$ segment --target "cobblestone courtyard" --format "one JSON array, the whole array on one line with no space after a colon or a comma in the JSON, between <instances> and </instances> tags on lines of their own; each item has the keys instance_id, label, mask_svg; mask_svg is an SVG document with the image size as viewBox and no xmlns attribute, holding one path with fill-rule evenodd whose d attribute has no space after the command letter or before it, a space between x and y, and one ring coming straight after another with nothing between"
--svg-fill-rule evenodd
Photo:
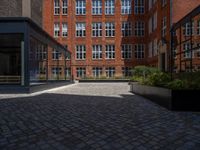
<instances>
[{"instance_id":1,"label":"cobblestone courtyard","mask_svg":"<svg viewBox=\"0 0 200 150\"><path fill-rule=\"evenodd\" d=\"M13 150L19 149L24 150L31 149L36 150L40 149L49 150L53 149L64 150L152 150L156 149L167 150L200 150L200 113L184 112L171 112L139 96L129 93L129 86L125 83L100 83L96 84L90 83L80 83L44 93L28 95L0 95L0 150L8 149Z\"/></svg>"}]
</instances>

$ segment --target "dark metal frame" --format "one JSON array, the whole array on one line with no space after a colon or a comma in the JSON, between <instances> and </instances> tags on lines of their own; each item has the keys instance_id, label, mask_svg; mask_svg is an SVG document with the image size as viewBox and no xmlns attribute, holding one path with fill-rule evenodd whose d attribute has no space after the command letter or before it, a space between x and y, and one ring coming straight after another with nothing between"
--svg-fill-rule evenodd
<instances>
[{"instance_id":1,"label":"dark metal frame","mask_svg":"<svg viewBox=\"0 0 200 150\"><path fill-rule=\"evenodd\" d=\"M71 52L70 52L62 45L58 42L40 27L30 19L25 17L0 17L0 34L23 34L24 48L24 54L23 58L25 63L24 64L24 85L25 87L29 87L30 86L29 81L30 81L29 64L29 60L30 42L30 38L31 36L37 39L38 39L44 43L49 45L54 48L65 53L66 53L67 50L70 55L71 55ZM48 75L48 71L47 69L47 73Z\"/></svg>"}]
</instances>

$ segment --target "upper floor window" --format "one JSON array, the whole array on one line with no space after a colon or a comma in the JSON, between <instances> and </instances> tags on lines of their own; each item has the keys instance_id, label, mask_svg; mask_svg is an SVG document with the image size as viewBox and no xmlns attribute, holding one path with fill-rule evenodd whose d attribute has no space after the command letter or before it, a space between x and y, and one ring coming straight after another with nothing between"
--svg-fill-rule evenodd
<instances>
[{"instance_id":1,"label":"upper floor window","mask_svg":"<svg viewBox=\"0 0 200 150\"><path fill-rule=\"evenodd\" d=\"M62 13L63 15L67 15L68 7L68 0L63 0L62 3L63 4L62 9Z\"/></svg>"},{"instance_id":2,"label":"upper floor window","mask_svg":"<svg viewBox=\"0 0 200 150\"><path fill-rule=\"evenodd\" d=\"M102 23L92 23L92 36L95 37L101 37L102 35Z\"/></svg>"},{"instance_id":3,"label":"upper floor window","mask_svg":"<svg viewBox=\"0 0 200 150\"><path fill-rule=\"evenodd\" d=\"M91 58L96 59L102 59L102 46L100 45L93 45L92 54L93 57Z\"/></svg>"},{"instance_id":4,"label":"upper floor window","mask_svg":"<svg viewBox=\"0 0 200 150\"><path fill-rule=\"evenodd\" d=\"M60 24L58 23L54 23L54 37L59 37L60 35Z\"/></svg>"},{"instance_id":5,"label":"upper floor window","mask_svg":"<svg viewBox=\"0 0 200 150\"><path fill-rule=\"evenodd\" d=\"M125 44L121 46L122 50L121 53L122 51L122 58L125 59L131 59L132 57L132 45L130 44Z\"/></svg>"},{"instance_id":6,"label":"upper floor window","mask_svg":"<svg viewBox=\"0 0 200 150\"><path fill-rule=\"evenodd\" d=\"M145 10L145 4L144 0L134 0L134 13L137 14L144 14Z\"/></svg>"},{"instance_id":7,"label":"upper floor window","mask_svg":"<svg viewBox=\"0 0 200 150\"><path fill-rule=\"evenodd\" d=\"M115 59L115 45L106 45L106 59Z\"/></svg>"},{"instance_id":8,"label":"upper floor window","mask_svg":"<svg viewBox=\"0 0 200 150\"><path fill-rule=\"evenodd\" d=\"M54 0L54 15L59 15L60 13L60 0Z\"/></svg>"},{"instance_id":9,"label":"upper floor window","mask_svg":"<svg viewBox=\"0 0 200 150\"><path fill-rule=\"evenodd\" d=\"M184 58L191 58L192 57L191 53L192 49L192 45L189 43L185 43L183 44Z\"/></svg>"},{"instance_id":10,"label":"upper floor window","mask_svg":"<svg viewBox=\"0 0 200 150\"><path fill-rule=\"evenodd\" d=\"M79 60L84 60L86 57L86 46L84 45L77 45L76 48L76 59Z\"/></svg>"},{"instance_id":11,"label":"upper floor window","mask_svg":"<svg viewBox=\"0 0 200 150\"><path fill-rule=\"evenodd\" d=\"M76 37L85 37L86 36L86 32L85 23L76 23Z\"/></svg>"},{"instance_id":12,"label":"upper floor window","mask_svg":"<svg viewBox=\"0 0 200 150\"><path fill-rule=\"evenodd\" d=\"M200 20L198 20L197 23L197 34L200 35Z\"/></svg>"},{"instance_id":13,"label":"upper floor window","mask_svg":"<svg viewBox=\"0 0 200 150\"><path fill-rule=\"evenodd\" d=\"M115 24L111 22L107 22L106 24L105 22L106 32L106 37L114 37L115 35Z\"/></svg>"},{"instance_id":14,"label":"upper floor window","mask_svg":"<svg viewBox=\"0 0 200 150\"><path fill-rule=\"evenodd\" d=\"M132 34L132 26L131 22L122 22L122 36L126 37L127 36L131 36Z\"/></svg>"},{"instance_id":15,"label":"upper floor window","mask_svg":"<svg viewBox=\"0 0 200 150\"><path fill-rule=\"evenodd\" d=\"M85 15L86 13L86 0L76 0L76 15Z\"/></svg>"},{"instance_id":16,"label":"upper floor window","mask_svg":"<svg viewBox=\"0 0 200 150\"><path fill-rule=\"evenodd\" d=\"M145 32L145 23L140 21L136 22L135 23L135 36L144 36Z\"/></svg>"},{"instance_id":17,"label":"upper floor window","mask_svg":"<svg viewBox=\"0 0 200 150\"><path fill-rule=\"evenodd\" d=\"M161 0L162 6L163 7L167 4L167 0Z\"/></svg>"},{"instance_id":18,"label":"upper floor window","mask_svg":"<svg viewBox=\"0 0 200 150\"><path fill-rule=\"evenodd\" d=\"M131 10L132 0L121 0L121 13L124 14L131 14L132 8Z\"/></svg>"},{"instance_id":19,"label":"upper floor window","mask_svg":"<svg viewBox=\"0 0 200 150\"><path fill-rule=\"evenodd\" d=\"M194 34L194 21L190 22L187 22L184 27L183 33L185 36L189 36Z\"/></svg>"},{"instance_id":20,"label":"upper floor window","mask_svg":"<svg viewBox=\"0 0 200 150\"><path fill-rule=\"evenodd\" d=\"M55 49L54 49L52 53L52 59L55 60L61 59L61 52Z\"/></svg>"},{"instance_id":21,"label":"upper floor window","mask_svg":"<svg viewBox=\"0 0 200 150\"><path fill-rule=\"evenodd\" d=\"M144 57L144 44L136 44L135 47L135 58L138 59L143 59Z\"/></svg>"},{"instance_id":22,"label":"upper floor window","mask_svg":"<svg viewBox=\"0 0 200 150\"><path fill-rule=\"evenodd\" d=\"M105 14L108 15L113 15L115 12L115 0L105 0Z\"/></svg>"},{"instance_id":23,"label":"upper floor window","mask_svg":"<svg viewBox=\"0 0 200 150\"><path fill-rule=\"evenodd\" d=\"M167 25L167 17L163 17L162 22L162 37L165 37L166 33Z\"/></svg>"},{"instance_id":24,"label":"upper floor window","mask_svg":"<svg viewBox=\"0 0 200 150\"><path fill-rule=\"evenodd\" d=\"M102 13L102 0L92 0L92 14L97 15L103 14Z\"/></svg>"},{"instance_id":25,"label":"upper floor window","mask_svg":"<svg viewBox=\"0 0 200 150\"><path fill-rule=\"evenodd\" d=\"M62 35L63 37L67 37L68 36L68 32L67 23L63 23L62 26Z\"/></svg>"}]
</instances>

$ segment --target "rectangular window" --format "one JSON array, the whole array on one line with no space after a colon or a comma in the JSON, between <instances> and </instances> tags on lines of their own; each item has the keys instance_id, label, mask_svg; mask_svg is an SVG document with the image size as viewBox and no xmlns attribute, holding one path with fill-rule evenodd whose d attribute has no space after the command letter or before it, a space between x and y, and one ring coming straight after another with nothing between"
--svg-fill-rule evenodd
<instances>
[{"instance_id":1,"label":"rectangular window","mask_svg":"<svg viewBox=\"0 0 200 150\"><path fill-rule=\"evenodd\" d=\"M102 68L100 67L93 67L93 77L98 78L100 78L102 75Z\"/></svg>"},{"instance_id":2,"label":"rectangular window","mask_svg":"<svg viewBox=\"0 0 200 150\"><path fill-rule=\"evenodd\" d=\"M76 59L79 60L85 60L86 58L86 49L85 45L77 45L76 48Z\"/></svg>"},{"instance_id":3,"label":"rectangular window","mask_svg":"<svg viewBox=\"0 0 200 150\"><path fill-rule=\"evenodd\" d=\"M127 36L131 36L132 34L132 26L131 22L122 22L122 36L127 37Z\"/></svg>"},{"instance_id":4,"label":"rectangular window","mask_svg":"<svg viewBox=\"0 0 200 150\"><path fill-rule=\"evenodd\" d=\"M67 23L63 23L62 26L62 35L63 37L67 37L68 36L68 32Z\"/></svg>"},{"instance_id":5,"label":"rectangular window","mask_svg":"<svg viewBox=\"0 0 200 150\"><path fill-rule=\"evenodd\" d=\"M152 16L149 20L148 25L149 23L149 33L150 35L153 31L153 24L152 23L153 19Z\"/></svg>"},{"instance_id":6,"label":"rectangular window","mask_svg":"<svg viewBox=\"0 0 200 150\"><path fill-rule=\"evenodd\" d=\"M106 59L115 59L115 45L106 45Z\"/></svg>"},{"instance_id":7,"label":"rectangular window","mask_svg":"<svg viewBox=\"0 0 200 150\"><path fill-rule=\"evenodd\" d=\"M149 0L149 11L152 7L152 0Z\"/></svg>"},{"instance_id":8,"label":"rectangular window","mask_svg":"<svg viewBox=\"0 0 200 150\"><path fill-rule=\"evenodd\" d=\"M167 4L167 0L161 0L162 4L162 8L163 7Z\"/></svg>"},{"instance_id":9,"label":"rectangular window","mask_svg":"<svg viewBox=\"0 0 200 150\"><path fill-rule=\"evenodd\" d=\"M93 57L91 58L96 59L102 59L102 46L100 45L93 45L92 53Z\"/></svg>"},{"instance_id":10,"label":"rectangular window","mask_svg":"<svg viewBox=\"0 0 200 150\"><path fill-rule=\"evenodd\" d=\"M105 0L105 14L108 15L113 15L115 12L115 0Z\"/></svg>"},{"instance_id":11,"label":"rectangular window","mask_svg":"<svg viewBox=\"0 0 200 150\"><path fill-rule=\"evenodd\" d=\"M183 29L183 33L185 36L189 36L194 34L194 21L186 23Z\"/></svg>"},{"instance_id":12,"label":"rectangular window","mask_svg":"<svg viewBox=\"0 0 200 150\"><path fill-rule=\"evenodd\" d=\"M95 15L101 15L102 13L102 0L92 0L92 14Z\"/></svg>"},{"instance_id":13,"label":"rectangular window","mask_svg":"<svg viewBox=\"0 0 200 150\"><path fill-rule=\"evenodd\" d=\"M147 55L151 58L153 55L153 50L152 46L153 48L153 43L151 41L149 44L149 50L148 54L150 55Z\"/></svg>"},{"instance_id":14,"label":"rectangular window","mask_svg":"<svg viewBox=\"0 0 200 150\"><path fill-rule=\"evenodd\" d=\"M54 76L61 75L62 73L62 68L53 67L52 70L53 77Z\"/></svg>"},{"instance_id":15,"label":"rectangular window","mask_svg":"<svg viewBox=\"0 0 200 150\"><path fill-rule=\"evenodd\" d=\"M106 68L106 77L111 78L115 77L115 67L110 67Z\"/></svg>"},{"instance_id":16,"label":"rectangular window","mask_svg":"<svg viewBox=\"0 0 200 150\"><path fill-rule=\"evenodd\" d=\"M153 55L156 56L157 56L158 52L158 50L157 39L154 39L154 43L153 46L154 44L153 49Z\"/></svg>"},{"instance_id":17,"label":"rectangular window","mask_svg":"<svg viewBox=\"0 0 200 150\"><path fill-rule=\"evenodd\" d=\"M197 23L197 34L200 35L200 20L198 20Z\"/></svg>"},{"instance_id":18,"label":"rectangular window","mask_svg":"<svg viewBox=\"0 0 200 150\"><path fill-rule=\"evenodd\" d=\"M122 50L121 51L123 60L124 59L131 59L132 57L132 45L130 44L125 44L121 46Z\"/></svg>"},{"instance_id":19,"label":"rectangular window","mask_svg":"<svg viewBox=\"0 0 200 150\"><path fill-rule=\"evenodd\" d=\"M77 67L79 68L76 68L76 73L78 78L85 78L86 76L86 68L81 67Z\"/></svg>"},{"instance_id":20,"label":"rectangular window","mask_svg":"<svg viewBox=\"0 0 200 150\"><path fill-rule=\"evenodd\" d=\"M124 14L131 14L132 8L131 10L132 6L131 8L132 2L132 0L121 0L121 13Z\"/></svg>"},{"instance_id":21,"label":"rectangular window","mask_svg":"<svg viewBox=\"0 0 200 150\"><path fill-rule=\"evenodd\" d=\"M165 37L166 36L167 22L167 17L163 17L162 22L162 37Z\"/></svg>"},{"instance_id":22,"label":"rectangular window","mask_svg":"<svg viewBox=\"0 0 200 150\"><path fill-rule=\"evenodd\" d=\"M155 12L153 18L153 29L154 31L157 27L157 12Z\"/></svg>"},{"instance_id":23,"label":"rectangular window","mask_svg":"<svg viewBox=\"0 0 200 150\"><path fill-rule=\"evenodd\" d=\"M86 27L85 23L76 23L76 37L85 37L86 35L86 28L84 27Z\"/></svg>"},{"instance_id":24,"label":"rectangular window","mask_svg":"<svg viewBox=\"0 0 200 150\"><path fill-rule=\"evenodd\" d=\"M145 6L144 2L145 4L144 0L134 0L134 13L137 14L144 14L145 10Z\"/></svg>"},{"instance_id":25,"label":"rectangular window","mask_svg":"<svg viewBox=\"0 0 200 150\"><path fill-rule=\"evenodd\" d=\"M131 77L132 75L132 68L130 67L122 67L122 71L123 77Z\"/></svg>"},{"instance_id":26,"label":"rectangular window","mask_svg":"<svg viewBox=\"0 0 200 150\"><path fill-rule=\"evenodd\" d=\"M143 59L144 57L144 44L136 44L135 47L135 58L138 59Z\"/></svg>"},{"instance_id":27,"label":"rectangular window","mask_svg":"<svg viewBox=\"0 0 200 150\"><path fill-rule=\"evenodd\" d=\"M138 37L144 36L145 32L145 23L140 21L139 22L135 22L135 36L140 36Z\"/></svg>"},{"instance_id":28,"label":"rectangular window","mask_svg":"<svg viewBox=\"0 0 200 150\"><path fill-rule=\"evenodd\" d=\"M58 23L54 23L54 37L59 37L60 35L60 24Z\"/></svg>"},{"instance_id":29,"label":"rectangular window","mask_svg":"<svg viewBox=\"0 0 200 150\"><path fill-rule=\"evenodd\" d=\"M106 37L114 37L115 35L115 23L110 22L106 22L108 23L105 23L106 33Z\"/></svg>"},{"instance_id":30,"label":"rectangular window","mask_svg":"<svg viewBox=\"0 0 200 150\"><path fill-rule=\"evenodd\" d=\"M65 68L65 74L66 78L70 78L71 76L71 68L69 67L67 68Z\"/></svg>"},{"instance_id":31,"label":"rectangular window","mask_svg":"<svg viewBox=\"0 0 200 150\"><path fill-rule=\"evenodd\" d=\"M52 59L55 60L60 60L61 58L61 52L55 49L54 49L52 53Z\"/></svg>"},{"instance_id":32,"label":"rectangular window","mask_svg":"<svg viewBox=\"0 0 200 150\"><path fill-rule=\"evenodd\" d=\"M102 35L102 23L92 23L92 36L95 37L101 37Z\"/></svg>"},{"instance_id":33,"label":"rectangular window","mask_svg":"<svg viewBox=\"0 0 200 150\"><path fill-rule=\"evenodd\" d=\"M44 45L40 44L39 43L37 47L36 45L36 59L39 60L45 60L47 57L47 50Z\"/></svg>"},{"instance_id":34,"label":"rectangular window","mask_svg":"<svg viewBox=\"0 0 200 150\"><path fill-rule=\"evenodd\" d=\"M196 51L196 55L199 59L200 57L200 43L197 44L198 49Z\"/></svg>"},{"instance_id":35,"label":"rectangular window","mask_svg":"<svg viewBox=\"0 0 200 150\"><path fill-rule=\"evenodd\" d=\"M54 15L59 15L60 13L60 0L54 0Z\"/></svg>"},{"instance_id":36,"label":"rectangular window","mask_svg":"<svg viewBox=\"0 0 200 150\"><path fill-rule=\"evenodd\" d=\"M185 43L183 44L184 58L191 58L192 54L191 56L192 46L190 43Z\"/></svg>"},{"instance_id":37,"label":"rectangular window","mask_svg":"<svg viewBox=\"0 0 200 150\"><path fill-rule=\"evenodd\" d=\"M86 13L86 0L76 0L76 15L85 15Z\"/></svg>"},{"instance_id":38,"label":"rectangular window","mask_svg":"<svg viewBox=\"0 0 200 150\"><path fill-rule=\"evenodd\" d=\"M63 4L62 7L62 13L63 15L67 15L68 9L68 0L63 0L62 3Z\"/></svg>"}]
</instances>

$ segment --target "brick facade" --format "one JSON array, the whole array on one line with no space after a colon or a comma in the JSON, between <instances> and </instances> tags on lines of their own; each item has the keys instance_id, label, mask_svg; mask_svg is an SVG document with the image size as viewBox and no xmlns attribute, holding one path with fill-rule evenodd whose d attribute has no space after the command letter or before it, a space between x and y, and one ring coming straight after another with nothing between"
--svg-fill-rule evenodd
<instances>
[{"instance_id":1,"label":"brick facade","mask_svg":"<svg viewBox=\"0 0 200 150\"><path fill-rule=\"evenodd\" d=\"M1 0L0 3L0 17L28 17L30 18L35 22L42 27L42 9L43 1L41 0Z\"/></svg>"}]
</instances>

